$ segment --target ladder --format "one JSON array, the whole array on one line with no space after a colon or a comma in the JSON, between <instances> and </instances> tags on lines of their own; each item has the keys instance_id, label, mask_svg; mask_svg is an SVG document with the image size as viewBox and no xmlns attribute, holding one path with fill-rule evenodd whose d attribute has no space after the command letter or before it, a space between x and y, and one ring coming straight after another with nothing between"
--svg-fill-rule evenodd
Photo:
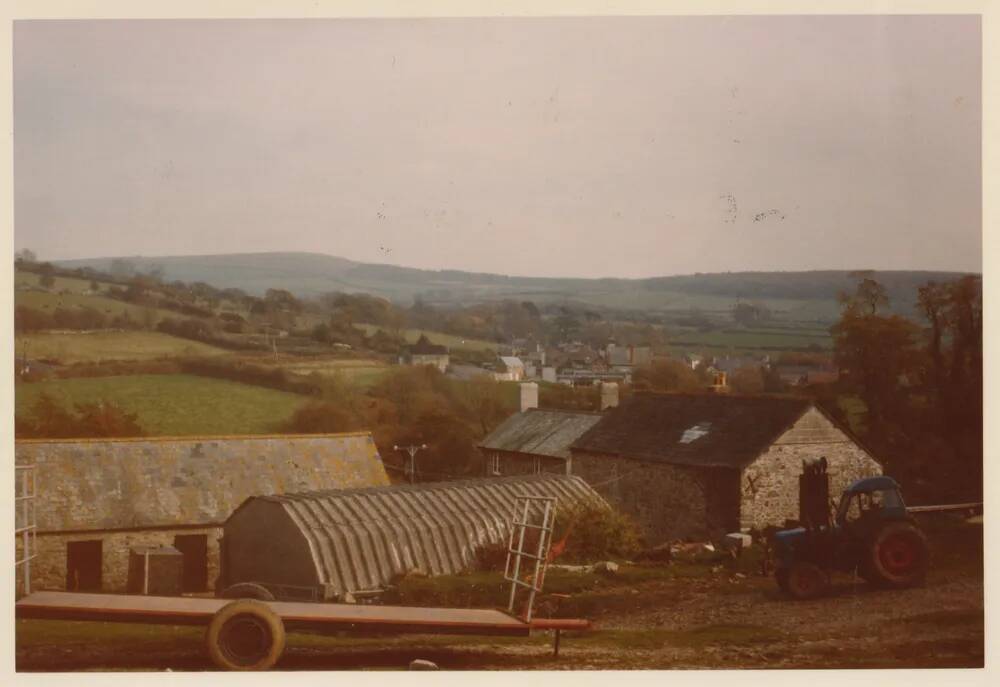
<instances>
[{"instance_id":1,"label":"ladder","mask_svg":"<svg viewBox=\"0 0 1000 687\"><path fill-rule=\"evenodd\" d=\"M508 612L514 614L519 591L525 591L528 595L522 619L530 623L536 594L541 591L548 562L548 554L551 543L557 501L555 497L520 495L515 497L505 568L504 578L511 583ZM527 559L528 563L522 566L523 559Z\"/></svg>"},{"instance_id":2,"label":"ladder","mask_svg":"<svg viewBox=\"0 0 1000 687\"><path fill-rule=\"evenodd\" d=\"M20 568L21 575L15 583L20 582L20 595L31 594L31 562L37 555L36 539L37 529L35 508L37 492L35 464L24 464L15 466L15 573Z\"/></svg>"}]
</instances>

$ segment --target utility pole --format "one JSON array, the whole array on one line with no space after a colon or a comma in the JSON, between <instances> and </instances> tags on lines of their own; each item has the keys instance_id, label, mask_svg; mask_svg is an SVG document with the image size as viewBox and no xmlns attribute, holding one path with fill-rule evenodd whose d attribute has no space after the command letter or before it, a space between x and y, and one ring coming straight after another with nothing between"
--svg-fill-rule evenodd
<instances>
[{"instance_id":1,"label":"utility pole","mask_svg":"<svg viewBox=\"0 0 1000 687\"><path fill-rule=\"evenodd\" d=\"M394 445L393 449L397 451L405 451L409 456L409 463L405 473L409 475L409 480L411 484L415 482L415 455L420 450L424 450L428 448L426 444L422 444L420 445L416 445L402 446Z\"/></svg>"}]
</instances>

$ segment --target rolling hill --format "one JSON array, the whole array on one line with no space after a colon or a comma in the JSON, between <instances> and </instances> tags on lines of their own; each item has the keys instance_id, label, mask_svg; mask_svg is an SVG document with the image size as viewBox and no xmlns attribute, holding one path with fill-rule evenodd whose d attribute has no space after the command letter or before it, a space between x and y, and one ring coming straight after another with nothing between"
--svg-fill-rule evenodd
<instances>
[{"instance_id":1,"label":"rolling hill","mask_svg":"<svg viewBox=\"0 0 1000 687\"><path fill-rule=\"evenodd\" d=\"M270 288L283 288L306 298L333 291L371 293L407 306L418 294L427 302L442 304L465 304L503 299L530 300L540 304L555 302L585 306L664 312L686 311L695 308L707 311L724 311L740 300L763 304L791 319L832 320L838 312L836 297L840 291L852 288L853 282L849 271L761 272L735 272L670 276L642 279L598 279L519 277L448 270L427 270L383 264L362 263L334 256L312 253L258 253L240 254L119 258L141 273L159 267L167 280L202 281L220 288L239 288L251 294L261 294ZM920 271L876 271L876 278L886 286L894 309L907 314L914 307L917 286L932 280L942 281L957 278L959 273ZM57 261L60 266L111 271L113 258Z\"/></svg>"}]
</instances>

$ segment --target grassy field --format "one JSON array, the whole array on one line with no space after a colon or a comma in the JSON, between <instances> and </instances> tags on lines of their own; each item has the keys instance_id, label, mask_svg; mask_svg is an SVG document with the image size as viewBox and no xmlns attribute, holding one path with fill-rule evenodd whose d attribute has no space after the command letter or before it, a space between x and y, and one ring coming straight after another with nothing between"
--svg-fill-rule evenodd
<instances>
[{"instance_id":1,"label":"grassy field","mask_svg":"<svg viewBox=\"0 0 1000 687\"><path fill-rule=\"evenodd\" d=\"M832 339L827 331L814 327L770 327L740 329L735 327L726 329L703 332L695 330L671 330L669 345L678 352L687 350L716 349L739 351L752 351L813 350L817 348L828 352L832 347Z\"/></svg>"},{"instance_id":2,"label":"grassy field","mask_svg":"<svg viewBox=\"0 0 1000 687\"><path fill-rule=\"evenodd\" d=\"M33 383L23 383L15 385L16 413L20 415L27 413L36 399L45 392L66 404L95 401L101 399L115 401L126 410L137 414L140 426L150 435L262 434L275 431L306 400L303 396L229 381L181 374L171 375L141 375L55 380Z\"/></svg>"},{"instance_id":3,"label":"grassy field","mask_svg":"<svg viewBox=\"0 0 1000 687\"><path fill-rule=\"evenodd\" d=\"M387 363L371 359L311 359L301 360L291 360L274 365L294 374L305 375L316 373L328 377L334 377L356 386L364 388L374 384L392 368Z\"/></svg>"},{"instance_id":4,"label":"grassy field","mask_svg":"<svg viewBox=\"0 0 1000 687\"><path fill-rule=\"evenodd\" d=\"M452 350L496 350L498 343L456 336L438 332L415 329L405 329L402 334L410 344L416 342L422 334L426 334L431 343L448 346ZM376 325L366 324L355 324L356 327L363 330L368 337L374 334L380 327Z\"/></svg>"},{"instance_id":5,"label":"grassy field","mask_svg":"<svg viewBox=\"0 0 1000 687\"><path fill-rule=\"evenodd\" d=\"M225 350L199 342L180 338L157 332L137 331L114 332L113 331L81 334L42 333L18 336L15 341L17 355L21 355L26 349L29 359L56 360L64 364L104 362L111 361L139 361L170 357L212 356L228 354Z\"/></svg>"},{"instance_id":6,"label":"grassy field","mask_svg":"<svg viewBox=\"0 0 1000 687\"><path fill-rule=\"evenodd\" d=\"M84 293L90 290L90 281L82 279L63 277L54 277L55 282L51 290L56 292L67 291L75 293ZM34 273L22 271L15 271L15 287L24 285L31 286L39 286L39 275ZM106 288L108 284L100 284L101 288Z\"/></svg>"},{"instance_id":7,"label":"grassy field","mask_svg":"<svg viewBox=\"0 0 1000 687\"><path fill-rule=\"evenodd\" d=\"M167 317L176 318L180 317L177 313L153 307L139 306L102 296L77 293L69 293L26 291L16 291L15 296L15 306L25 306L50 313L59 308L90 308L110 317L127 313L132 320L145 324L154 324Z\"/></svg>"}]
</instances>

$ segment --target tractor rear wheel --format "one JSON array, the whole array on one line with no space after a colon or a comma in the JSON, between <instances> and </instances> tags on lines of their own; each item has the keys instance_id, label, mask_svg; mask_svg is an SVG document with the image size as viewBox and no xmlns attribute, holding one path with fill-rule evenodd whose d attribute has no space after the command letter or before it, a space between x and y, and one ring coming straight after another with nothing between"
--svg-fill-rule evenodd
<instances>
[{"instance_id":1,"label":"tractor rear wheel","mask_svg":"<svg viewBox=\"0 0 1000 687\"><path fill-rule=\"evenodd\" d=\"M813 563L803 562L797 562L787 569L786 587L789 594L796 599L803 600L816 598L826 593L830 585L830 581L827 573Z\"/></svg>"},{"instance_id":2,"label":"tractor rear wheel","mask_svg":"<svg viewBox=\"0 0 1000 687\"><path fill-rule=\"evenodd\" d=\"M256 600L242 599L227 604L214 615L206 634L206 642L210 656L217 666L226 670L254 671L267 670L273 667L284 651L285 641L285 630L281 618L266 604Z\"/></svg>"},{"instance_id":3,"label":"tractor rear wheel","mask_svg":"<svg viewBox=\"0 0 1000 687\"><path fill-rule=\"evenodd\" d=\"M894 522L883 527L876 535L872 541L865 567L870 576L870 581L876 585L895 588L905 588L922 583L929 567L929 549L925 535L915 526L908 522Z\"/></svg>"}]
</instances>

